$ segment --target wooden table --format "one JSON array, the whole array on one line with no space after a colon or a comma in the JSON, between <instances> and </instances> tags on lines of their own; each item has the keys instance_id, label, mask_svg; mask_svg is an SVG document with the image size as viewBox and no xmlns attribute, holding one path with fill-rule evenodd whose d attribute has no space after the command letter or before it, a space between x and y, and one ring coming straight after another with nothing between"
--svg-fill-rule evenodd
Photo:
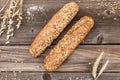
<instances>
[{"instance_id":1,"label":"wooden table","mask_svg":"<svg viewBox=\"0 0 120 80\"><path fill-rule=\"evenodd\" d=\"M120 0L24 0L24 4L23 8L24 10L23 17L24 19L20 28L20 29L15 31L15 34L13 38L12 36L11 43L8 45L4 45L6 37L6 34L2 35L0 39L0 80L93 80L91 73L91 70L94 62L96 58L100 53L101 51L105 51L105 55L103 59L100 64L99 69L100 69L106 59L110 59L110 62L103 74L102 74L98 80L120 80ZM43 60L44 58L49 52L52 48L63 36L68 30L80 17L84 16L85 15L92 16L95 20L95 25L93 29L90 32L82 43L78 46L70 57L64 62L62 66L54 72L50 73L44 71L43 66ZM29 53L29 47L31 43L37 34L44 26L53 15L55 13L66 3L70 2L74 1L78 3L80 7L80 10L76 17L72 21L56 40L54 41L50 47L45 50L41 57L35 58L31 57ZM5 1L1 0L3 2L0 2L1 6L3 5Z\"/></svg>"}]
</instances>

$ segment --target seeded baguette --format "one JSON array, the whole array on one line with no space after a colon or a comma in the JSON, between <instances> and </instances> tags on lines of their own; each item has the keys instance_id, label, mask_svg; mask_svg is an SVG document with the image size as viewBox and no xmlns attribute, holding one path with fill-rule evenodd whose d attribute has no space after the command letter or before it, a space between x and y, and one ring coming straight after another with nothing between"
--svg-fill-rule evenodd
<instances>
[{"instance_id":1,"label":"seeded baguette","mask_svg":"<svg viewBox=\"0 0 120 80\"><path fill-rule=\"evenodd\" d=\"M94 24L94 21L91 17L86 16L82 17L79 21L78 20L74 26L73 24L73 26L64 36L58 43L51 51L46 57L44 60L44 69L48 71L53 71L58 68L73 51L85 37L91 29L92 28Z\"/></svg>"},{"instance_id":2,"label":"seeded baguette","mask_svg":"<svg viewBox=\"0 0 120 80\"><path fill-rule=\"evenodd\" d=\"M54 39L56 39L63 30L70 22L75 16L77 13L79 9L79 7L75 2L71 2L69 3L68 3L61 8L51 19L39 33L36 37L32 43L30 47L30 51L31 55L35 57L40 56L41 53L52 43Z\"/></svg>"}]
</instances>

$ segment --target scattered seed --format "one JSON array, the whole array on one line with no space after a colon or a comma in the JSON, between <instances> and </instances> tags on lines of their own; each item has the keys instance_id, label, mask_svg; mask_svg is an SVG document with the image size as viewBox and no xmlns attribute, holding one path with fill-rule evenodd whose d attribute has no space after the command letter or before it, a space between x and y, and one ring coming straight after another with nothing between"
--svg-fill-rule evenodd
<instances>
[{"instance_id":1,"label":"scattered seed","mask_svg":"<svg viewBox=\"0 0 120 80\"><path fill-rule=\"evenodd\" d=\"M100 13L96 14L99 16L100 16Z\"/></svg>"},{"instance_id":2,"label":"scattered seed","mask_svg":"<svg viewBox=\"0 0 120 80\"><path fill-rule=\"evenodd\" d=\"M113 20L117 20L117 18L113 18Z\"/></svg>"}]
</instances>

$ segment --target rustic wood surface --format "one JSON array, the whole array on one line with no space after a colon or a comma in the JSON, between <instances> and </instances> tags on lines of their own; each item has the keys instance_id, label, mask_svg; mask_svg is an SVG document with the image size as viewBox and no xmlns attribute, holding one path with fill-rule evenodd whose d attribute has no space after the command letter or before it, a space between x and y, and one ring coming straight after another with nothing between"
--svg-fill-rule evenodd
<instances>
[{"instance_id":1,"label":"rustic wood surface","mask_svg":"<svg viewBox=\"0 0 120 80\"><path fill-rule=\"evenodd\" d=\"M77 15L67 27L62 33L52 44L56 44L56 43L68 30L79 18L86 15L91 16L95 19L95 25L94 27L85 39L83 43L84 44L115 44L120 43L120 27L119 29L120 21L120 9L117 9L115 14L110 14L109 11L112 8L108 7L104 7L97 4L100 3L95 0L48 0L50 1L46 0L24 0L24 13L23 17L24 19L22 24L20 28L20 29L15 32L15 36L12 38L11 43L12 44L31 44L31 43L35 37L38 33L44 26L53 15L55 13L66 3L73 1L75 1L79 4L80 8L80 10L78 14ZM0 39L0 44L4 44L6 37L4 33ZM106 1L104 0L104 2L108 3L108 1L112 3L116 2L120 2L119 0L108 0ZM1 0L4 2L0 2L2 5L0 5L1 6L3 5L5 0ZM117 20L113 20L113 19L117 17ZM119 4L118 8L120 6ZM99 16L97 15L100 14Z\"/></svg>"},{"instance_id":2,"label":"rustic wood surface","mask_svg":"<svg viewBox=\"0 0 120 80\"><path fill-rule=\"evenodd\" d=\"M104 46L96 45L80 45L80 46L76 48L76 49L73 53L64 63L60 68L55 71L78 71L87 72L91 72L91 70L93 63L98 55L99 55L101 51L104 51L105 53L105 55L101 63L101 66L99 66L100 68L106 59L110 59L110 63L107 68L106 71L107 72L120 72L120 46L118 45L102 45ZM43 66L42 68L43 62L43 60L46 55L50 52L51 48L51 47L44 52L41 57L35 58L31 57L29 53L29 47L27 46L0 46L1 52L0 50L1 55L0 62L1 63L0 67L0 71L44 71Z\"/></svg>"},{"instance_id":3,"label":"rustic wood surface","mask_svg":"<svg viewBox=\"0 0 120 80\"><path fill-rule=\"evenodd\" d=\"M98 80L120 80L120 0L24 0L23 12L23 17L24 19L20 28L20 29L15 31L15 35L11 39L11 43L8 45L4 45L6 37L6 34L3 34L0 39L0 80L93 80L92 76L91 75L91 70L94 62L96 58L100 53L101 51L105 51L105 55L99 67L100 69L106 59L110 59L110 62L108 66L105 71ZM85 15L92 16L95 20L95 25L93 29L90 32L85 39L75 50L65 62L55 72L49 73L45 71L44 70L42 64L43 66L43 60L44 58L49 52L53 47L63 36L78 19ZM66 3L70 2L73 1L77 2L80 7L80 10L78 14L61 34L52 44L51 46L46 49L44 53L40 57L36 58L31 57L29 53L29 47L31 43L35 37L38 33L40 31L53 15L55 13ZM7 0L0 0L0 8L4 5Z\"/></svg>"},{"instance_id":4,"label":"rustic wood surface","mask_svg":"<svg viewBox=\"0 0 120 80\"><path fill-rule=\"evenodd\" d=\"M7 80L93 80L92 76L91 78L91 73L74 73L76 72L69 73L65 72L67 73L62 72L64 73L59 72L57 73L53 73L41 72L43 73L37 72L28 72L30 73L26 72L5 72L1 73L0 77L2 78L0 79ZM120 73L103 73L103 75L97 80L120 80L120 75L119 77Z\"/></svg>"}]
</instances>

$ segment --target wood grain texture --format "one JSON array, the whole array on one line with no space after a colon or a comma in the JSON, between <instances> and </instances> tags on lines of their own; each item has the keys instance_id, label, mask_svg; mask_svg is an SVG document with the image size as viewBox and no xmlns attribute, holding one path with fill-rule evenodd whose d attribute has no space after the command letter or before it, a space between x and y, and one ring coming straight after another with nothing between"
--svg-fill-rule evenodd
<instances>
[{"instance_id":1,"label":"wood grain texture","mask_svg":"<svg viewBox=\"0 0 120 80\"><path fill-rule=\"evenodd\" d=\"M30 80L93 80L90 73L92 68L93 63L98 55L100 54L100 51L105 51L105 56L100 64L99 68L102 66L106 59L110 58L110 62L107 68L100 78L97 80L120 80L120 45L116 45L116 44L120 44L120 0L75 0L73 1L77 2L80 7L80 10L76 17L73 20L62 33L52 44L56 44L71 27L79 18L86 15L87 16L92 16L95 20L95 25L93 29L90 32L85 39L81 44L92 44L90 45L80 45L58 70L57 71L57 72L52 73L48 73L44 71L42 66L44 57L48 54L53 46L49 47L40 58L34 58L29 55L29 46L35 37L44 26L57 11L65 4L74 0L24 0L24 10L23 17L24 19L20 28L20 29L15 31L15 34L13 38L12 36L11 42L10 44L15 46L0 46L0 71L4 71L0 73L0 80ZM105 6L97 5L100 3L97 1L103 1L106 3L118 3L118 7L115 11L115 15L110 13L111 7L109 6ZM6 35L5 33L0 39L0 45L2 45L5 43ZM6 0L0 0L0 8L4 5ZM106 45L91 45L93 44L108 44ZM16 73L12 72L15 71L20 71ZM112 19L117 18L117 21ZM110 44L114 44L114 45L110 45ZM87 72L89 73L84 73Z\"/></svg>"},{"instance_id":2,"label":"wood grain texture","mask_svg":"<svg viewBox=\"0 0 120 80\"><path fill-rule=\"evenodd\" d=\"M115 14L110 14L109 12L111 8L112 7L106 6L101 6L97 4L100 3L96 1L98 0L74 0L76 2L77 2L80 7L80 10L78 14L75 18L67 27L62 33L53 43L54 44L56 44L58 40L62 38L62 37L75 22L81 17L86 15L88 16L92 16L95 20L95 25L91 32L90 32L86 38L82 43L83 44L115 44L120 43L120 26L119 28L120 22L119 24L120 16L120 9L117 9ZM73 1L73 0L49 0L50 1L46 0L24 0L24 10L23 17L24 19L20 28L20 29L15 31L15 35L11 40L11 44L31 44L31 43L35 37L38 33L44 26L55 13L66 3ZM0 39L0 44L4 44L6 35L5 33ZM118 0L104 0L105 3L109 3L108 2L112 3L116 2L117 3L120 1ZM3 5L6 0L2 0L0 7ZM117 18L117 20L113 20L113 18ZM98 13L100 14L98 17ZM120 7L120 5L117 6Z\"/></svg>"},{"instance_id":3,"label":"wood grain texture","mask_svg":"<svg viewBox=\"0 0 120 80\"><path fill-rule=\"evenodd\" d=\"M62 66L58 67L60 68L56 70L59 71L63 71L61 72L68 71L76 71L87 72L91 72L92 66L96 58L100 53L100 51L104 51L105 53L105 55L101 63L100 64L99 69L102 66L106 59L110 59L110 62L105 72L120 72L120 46L118 45L87 45L80 45L80 46L76 48L72 55L64 62ZM46 55L50 52L51 48L51 47L46 50L39 58L34 58L29 55L29 50L28 52L29 46L0 46L0 56L1 54L0 61L0 71L44 71L43 66L43 60Z\"/></svg>"},{"instance_id":4,"label":"wood grain texture","mask_svg":"<svg viewBox=\"0 0 120 80\"><path fill-rule=\"evenodd\" d=\"M91 73L81 73L79 72L80 73L76 72L70 73L66 72L62 73L58 72L59 73L51 73L41 72L43 73L39 72L1 72L0 75L1 73L0 78L2 80L93 80L92 75L91 77ZM97 79L100 80L120 80L120 73L104 73Z\"/></svg>"}]
</instances>

